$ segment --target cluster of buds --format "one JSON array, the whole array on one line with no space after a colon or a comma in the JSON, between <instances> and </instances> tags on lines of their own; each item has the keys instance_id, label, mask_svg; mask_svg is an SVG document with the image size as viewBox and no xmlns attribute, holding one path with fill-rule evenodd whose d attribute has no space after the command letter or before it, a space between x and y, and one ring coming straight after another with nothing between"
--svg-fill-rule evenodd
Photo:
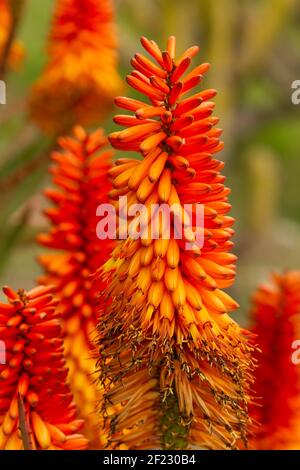
<instances>
[{"instance_id":1,"label":"cluster of buds","mask_svg":"<svg viewBox=\"0 0 300 470\"><path fill-rule=\"evenodd\" d=\"M67 384L67 377L68 371L65 365L63 345L59 316L56 309L57 301L53 298L51 285L47 287L41 286L26 292L22 290L16 292L7 286L3 290L9 303L0 303L0 335L6 345L6 364L0 364L0 450L11 450L32 449L37 450L56 449L73 450L86 449L88 441L79 431L83 425L83 421L77 419L73 397Z\"/></svg>"}]
</instances>

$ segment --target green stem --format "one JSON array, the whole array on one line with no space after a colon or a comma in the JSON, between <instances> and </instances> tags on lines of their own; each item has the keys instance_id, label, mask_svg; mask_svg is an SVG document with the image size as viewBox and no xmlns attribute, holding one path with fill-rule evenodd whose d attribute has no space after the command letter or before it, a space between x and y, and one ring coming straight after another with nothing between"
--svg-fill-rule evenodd
<instances>
[{"instance_id":1,"label":"green stem","mask_svg":"<svg viewBox=\"0 0 300 470\"><path fill-rule=\"evenodd\" d=\"M162 448L166 450L183 450L187 448L188 444L188 436L189 432L190 424L187 419L180 415L178 405L178 401L175 391L174 393L169 395L166 399L163 404L163 414L161 419L162 441Z\"/></svg>"},{"instance_id":2,"label":"green stem","mask_svg":"<svg viewBox=\"0 0 300 470\"><path fill-rule=\"evenodd\" d=\"M19 426L21 434L21 438L23 442L24 450L33 450L33 447L30 432L29 424L27 419L23 400L20 394L18 394L18 402L19 422Z\"/></svg>"}]
</instances>

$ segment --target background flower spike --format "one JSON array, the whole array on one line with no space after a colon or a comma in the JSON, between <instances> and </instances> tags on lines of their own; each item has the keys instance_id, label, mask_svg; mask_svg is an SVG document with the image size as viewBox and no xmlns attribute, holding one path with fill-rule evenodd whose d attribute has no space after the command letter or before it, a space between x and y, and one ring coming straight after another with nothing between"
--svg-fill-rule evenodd
<instances>
[{"instance_id":1,"label":"background flower spike","mask_svg":"<svg viewBox=\"0 0 300 470\"><path fill-rule=\"evenodd\" d=\"M111 165L112 151L106 148L108 141L101 128L90 134L78 126L74 129L73 136L58 139L61 149L53 153L51 172L55 186L44 191L48 198L54 205L44 211L51 224L49 231L38 236L39 243L53 250L39 256L39 261L45 271L45 275L41 277L40 282L47 285L54 285L56 294L60 301L58 310L63 320L63 329L66 359L69 370L69 381L80 415L85 421L84 431L89 438L92 448L99 449L105 442L104 434L99 432L99 418L95 412L96 405L102 398L95 381L94 373L96 360L92 358L94 349L93 338L97 322L96 294L104 288L103 283L92 283L90 276L108 257L113 245L111 240L98 240L96 232L97 219L96 210L99 204L107 202L107 194L111 187L106 175Z\"/></svg>"},{"instance_id":2,"label":"background flower spike","mask_svg":"<svg viewBox=\"0 0 300 470\"><path fill-rule=\"evenodd\" d=\"M0 0L0 79L4 79L7 69L17 69L21 62L24 56L24 49L23 45L19 40L15 39L16 30L19 25L19 21L23 11L23 1L7 0Z\"/></svg>"},{"instance_id":3,"label":"background flower spike","mask_svg":"<svg viewBox=\"0 0 300 470\"><path fill-rule=\"evenodd\" d=\"M27 292L22 289L16 292L7 287L3 289L9 303L0 303L0 324L1 336L4 340L6 351L6 364L0 364L1 397L0 402L0 450L59 450L68 449L79 450L87 448L89 442L79 431L83 425L83 421L77 419L77 413L72 394L67 384L68 371L65 364L59 314L57 310L57 299L53 298L51 286L40 286Z\"/></svg>"},{"instance_id":4,"label":"background flower spike","mask_svg":"<svg viewBox=\"0 0 300 470\"><path fill-rule=\"evenodd\" d=\"M113 97L121 90L121 83L117 70L117 43L112 0L84 0L84 8L81 0L56 0L53 23L48 43L48 61L40 77L33 86L29 104L29 112L32 119L46 133L60 135L69 131L71 127L77 124L86 125L94 124L104 119L108 110L113 105Z\"/></svg>"},{"instance_id":5,"label":"background flower spike","mask_svg":"<svg viewBox=\"0 0 300 470\"><path fill-rule=\"evenodd\" d=\"M252 406L251 413L254 419L258 421L260 425L255 432L255 436L251 441L251 446L258 450L288 450L299 449L300 441L300 371L299 367L300 357L300 326L299 319L300 297L300 271L288 271L283 274L274 274L268 283L264 283L258 288L253 297L252 318L254 324L253 331L256 335L255 339L261 352L256 355L258 365L255 376L255 387L256 397L255 401L260 406Z\"/></svg>"}]
</instances>

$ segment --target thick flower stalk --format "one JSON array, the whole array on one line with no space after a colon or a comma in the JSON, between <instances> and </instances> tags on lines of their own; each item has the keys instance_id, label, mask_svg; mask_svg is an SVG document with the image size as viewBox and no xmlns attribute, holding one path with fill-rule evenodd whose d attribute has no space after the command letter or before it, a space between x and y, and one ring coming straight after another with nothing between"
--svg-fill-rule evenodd
<instances>
[{"instance_id":1,"label":"thick flower stalk","mask_svg":"<svg viewBox=\"0 0 300 470\"><path fill-rule=\"evenodd\" d=\"M134 70L127 78L128 84L146 96L146 102L120 96L115 103L132 114L114 116L114 121L127 129L109 135L112 145L119 150L141 152L142 160L120 159L109 172L114 189L110 194L118 209L120 223L124 216L124 200L118 197L126 195L129 209L135 203L142 203L150 214L154 204L170 207L174 204L180 207L179 213L185 213L184 205L200 203L204 206L204 243L201 248L195 241L195 228L200 229L197 221L190 220L193 230L186 230L181 238L176 235L175 216L171 219L170 235L166 236L164 221L157 218L155 223L159 236L155 239L149 235L152 216L141 237L132 237L119 241L110 259L98 272L99 276L111 282L105 293L110 300L99 323L99 360L101 382L108 384L106 392L107 413L111 424L111 446L134 449L202 447L213 449L237 448L247 440L249 390L252 364L247 334L227 315L238 305L223 289L231 285L235 275L235 255L230 254L233 218L227 216L231 206L228 202L229 189L224 186L225 177L220 173L224 165L213 156L224 147L219 138L222 130L214 127L219 120L211 116L214 104L211 100L216 92L210 89L191 94L192 89L200 83L210 64L204 63L186 73L192 59L199 50L195 45L175 59L175 37L169 37L166 51L162 52L154 41L142 37L141 43L152 59L137 53L132 60ZM143 226L137 214L130 219L131 225ZM123 404L116 414L109 406Z\"/></svg>"},{"instance_id":2,"label":"thick flower stalk","mask_svg":"<svg viewBox=\"0 0 300 470\"><path fill-rule=\"evenodd\" d=\"M3 290L9 303L0 303L0 337L5 346L6 354L6 364L0 363L0 450L42 450L51 449L78 450L87 448L88 441L83 435L78 433L83 424L83 420L78 420L73 398L66 381L68 372L65 363L59 316L56 307L57 303L52 294L52 287L39 286L27 292L20 290L16 292L7 286Z\"/></svg>"},{"instance_id":3,"label":"thick flower stalk","mask_svg":"<svg viewBox=\"0 0 300 470\"><path fill-rule=\"evenodd\" d=\"M255 323L253 330L257 336L256 340L261 351L257 356L259 366L256 371L255 389L258 402L260 406L253 409L253 416L260 424L256 431L256 435L251 444L255 449L266 450L283 450L299 449L300 445L300 327L299 319L300 303L300 271L289 271L282 275L273 275L271 281L259 287L253 298L253 307L252 316Z\"/></svg>"},{"instance_id":4,"label":"thick flower stalk","mask_svg":"<svg viewBox=\"0 0 300 470\"><path fill-rule=\"evenodd\" d=\"M107 111L113 103L113 98L120 89L120 79L117 72L117 44L114 20L114 14L111 0L57 0L54 14L54 18L48 45L48 62L41 76L33 87L30 103L30 113L33 120L47 133L65 133L75 124L88 125L99 121L105 117Z\"/></svg>"},{"instance_id":5,"label":"thick flower stalk","mask_svg":"<svg viewBox=\"0 0 300 470\"><path fill-rule=\"evenodd\" d=\"M103 284L91 283L90 275L108 258L112 247L112 242L98 239L96 233L96 210L99 204L107 202L107 193L111 187L107 177L107 172L111 165L112 151L105 148L108 142L101 128L90 135L77 126L74 130L74 138L68 137L59 139L62 150L52 153L54 165L51 170L56 187L46 190L46 194L55 206L46 210L46 214L52 225L48 233L40 234L37 241L54 250L38 257L47 274L41 278L40 283L54 285L56 294L60 300L59 310L64 320L63 325L67 363L70 370L69 378L71 386L80 415L85 421L85 430L93 448L99 448L101 444L98 417L95 413L96 405L101 397L93 376L95 369L95 360L91 357L94 349L93 338L97 323L96 294L103 289Z\"/></svg>"},{"instance_id":6,"label":"thick flower stalk","mask_svg":"<svg viewBox=\"0 0 300 470\"><path fill-rule=\"evenodd\" d=\"M0 63L2 63L3 58L3 54L6 55L7 42L9 41L9 37L11 33L12 23L12 18L9 4L8 0L0 0ZM20 63L24 55L24 49L22 43L17 40L13 40L8 51L7 50L8 56L4 58L5 62L7 58L9 68L16 69Z\"/></svg>"}]
</instances>

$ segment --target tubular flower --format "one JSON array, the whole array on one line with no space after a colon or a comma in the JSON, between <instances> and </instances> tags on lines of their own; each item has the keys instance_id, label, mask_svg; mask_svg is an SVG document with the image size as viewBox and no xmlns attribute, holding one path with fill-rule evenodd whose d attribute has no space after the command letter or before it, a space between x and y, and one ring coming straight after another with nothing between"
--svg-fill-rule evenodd
<instances>
[{"instance_id":1,"label":"tubular flower","mask_svg":"<svg viewBox=\"0 0 300 470\"><path fill-rule=\"evenodd\" d=\"M6 45L10 33L11 25L11 15L9 6L9 2L6 0L0 0L0 61L1 61ZM16 69L20 63L24 55L24 51L23 46L18 40L14 40L10 49L8 57L8 64L11 69Z\"/></svg>"},{"instance_id":2,"label":"tubular flower","mask_svg":"<svg viewBox=\"0 0 300 470\"><path fill-rule=\"evenodd\" d=\"M299 316L300 302L300 271L291 271L281 275L273 275L271 282L260 287L254 295L252 316L255 323L254 332L257 336L258 345L262 352L259 356L259 366L256 371L256 380L255 384L256 394L261 406L253 409L253 416L260 424L252 443L254 448L263 450L292 449L299 449L300 445L300 381L299 358L299 343L297 352L294 342L300 338Z\"/></svg>"},{"instance_id":3,"label":"tubular flower","mask_svg":"<svg viewBox=\"0 0 300 470\"><path fill-rule=\"evenodd\" d=\"M212 156L224 146L219 140L221 130L213 127L219 120L211 116L214 105L210 100L215 94L215 90L204 90L190 96L189 92L199 83L210 65L202 64L185 74L193 57L198 51L198 47L192 47L175 60L175 37L169 37L166 51L161 52L155 42L142 37L142 44L153 60L139 53L131 60L135 70L126 78L129 84L148 98L148 103L124 97L116 98L116 104L134 114L115 116L114 121L127 129L110 134L111 144L118 149L141 152L143 160L120 159L109 172L114 188L109 195L118 208L120 228L124 215L124 199L118 197L126 195L129 209L134 203L143 204L148 214L156 203L159 208L176 205L180 207L177 214L185 211L184 204L204 204L204 243L201 249L195 241L195 230L186 230L181 238L176 235L175 212L171 219L169 235L165 230L164 218L156 218L157 238L148 235L154 212L145 225L138 215L129 217L130 225L143 226L142 236L119 241L109 261L98 270L97 276L110 282L104 294L109 300L99 324L99 351L100 379L107 387L105 396L107 414L111 424L110 445L121 448L185 448L191 446L218 449L238 447L246 439L248 393L252 364L250 354L252 347L248 341L248 332L241 330L228 314L238 304L222 289L231 285L234 279L236 257L230 253L233 219L227 215L231 207L228 201L229 188L224 187L224 177L219 173L224 164ZM123 404L118 412L112 412L109 406Z\"/></svg>"},{"instance_id":4,"label":"tubular flower","mask_svg":"<svg viewBox=\"0 0 300 470\"><path fill-rule=\"evenodd\" d=\"M117 56L116 49L117 45L112 4L111 0L57 0L53 24L49 40L48 55L48 62L41 76L33 87L30 103L30 113L33 120L47 133L60 133L68 131L75 124L89 125L103 119L108 109L113 103L113 98L120 89L120 79L117 72Z\"/></svg>"},{"instance_id":5,"label":"tubular flower","mask_svg":"<svg viewBox=\"0 0 300 470\"><path fill-rule=\"evenodd\" d=\"M18 450L27 449L42 450L51 449L78 450L86 448L88 442L82 434L77 434L84 421L76 419L76 409L73 403L73 397L66 383L67 373L63 352L63 341L61 337L61 329L56 308L57 303L52 296L52 287L39 286L27 292L20 290L16 292L7 286L3 290L9 303L0 303L0 336L4 342L6 350L6 364L0 364L0 380L1 384L0 399L0 450Z\"/></svg>"},{"instance_id":6,"label":"tubular flower","mask_svg":"<svg viewBox=\"0 0 300 470\"><path fill-rule=\"evenodd\" d=\"M101 398L92 375L95 370L95 361L91 356L94 349L92 337L97 321L95 302L96 290L103 290L103 284L92 284L90 276L109 256L113 242L98 240L96 233L96 207L105 202L110 186L106 173L110 167L112 151L103 149L107 144L107 140L101 128L88 136L82 128L78 127L74 129L74 138L63 138L58 140L63 150L52 154L54 165L52 169L53 182L59 187L47 190L46 195L56 205L45 212L52 225L49 233L42 234L37 238L41 244L57 251L41 255L39 259L47 274L41 278L41 283L54 285L60 301L60 312L64 320L63 329L65 337L66 358L70 373L69 378L80 415L86 421L86 432L93 447L99 448L100 442L98 416L94 413L97 401Z\"/></svg>"}]
</instances>

